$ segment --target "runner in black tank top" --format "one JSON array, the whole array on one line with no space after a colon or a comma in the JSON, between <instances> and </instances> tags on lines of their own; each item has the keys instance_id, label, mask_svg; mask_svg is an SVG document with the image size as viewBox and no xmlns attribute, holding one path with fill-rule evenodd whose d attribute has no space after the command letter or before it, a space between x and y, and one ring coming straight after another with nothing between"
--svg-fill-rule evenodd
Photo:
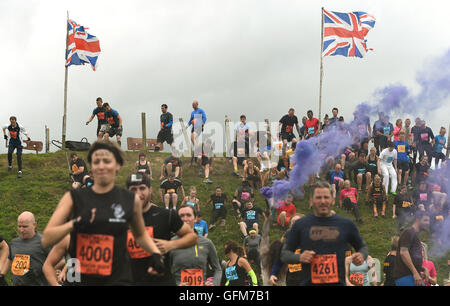
<instances>
[{"instance_id":1,"label":"runner in black tank top","mask_svg":"<svg viewBox=\"0 0 450 306\"><path fill-rule=\"evenodd\" d=\"M88 161L91 167L95 183L91 189L85 189L67 192L60 201L43 234L42 243L43 247L53 246L70 233L71 237L69 252L72 258L76 258L80 265L81 281L72 283L76 285L122 285L131 284L130 261L126 246L127 231L130 226L138 244L145 250L153 255L151 265L158 272L164 272L164 267L160 251L146 231L142 215L142 206L139 197L126 190L114 186L115 177L123 163L123 155L118 146L108 141L97 141L91 147L88 153Z\"/></svg>"},{"instance_id":2,"label":"runner in black tank top","mask_svg":"<svg viewBox=\"0 0 450 306\"><path fill-rule=\"evenodd\" d=\"M86 285L126 285L132 282L128 250L124 247L126 244L128 225L133 217L134 194L126 190L116 187L109 192L104 194L98 194L89 188L73 190L70 193L73 200L73 212L75 216L84 216L89 215L94 216L94 222L80 225L75 227L71 234L69 250L69 255L73 258L77 258L81 264L81 284ZM96 213L91 213L94 208Z\"/></svg>"},{"instance_id":3,"label":"runner in black tank top","mask_svg":"<svg viewBox=\"0 0 450 306\"><path fill-rule=\"evenodd\" d=\"M250 265L246 259L239 256L239 247L234 241L230 241L225 244L225 248L224 253L230 260L224 270L224 274L222 280L223 285L228 286L249 286L247 279L247 274L251 279L251 286L257 286L258 284L256 276ZM233 261L235 263L230 266Z\"/></svg>"}]
</instances>

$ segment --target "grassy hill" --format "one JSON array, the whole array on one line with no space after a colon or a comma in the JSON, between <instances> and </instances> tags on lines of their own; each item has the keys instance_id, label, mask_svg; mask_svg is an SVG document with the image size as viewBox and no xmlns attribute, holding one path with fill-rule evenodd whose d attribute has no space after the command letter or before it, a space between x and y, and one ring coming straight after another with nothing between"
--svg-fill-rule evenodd
<instances>
[{"instance_id":1,"label":"grassy hill","mask_svg":"<svg viewBox=\"0 0 450 306\"><path fill-rule=\"evenodd\" d=\"M0 155L0 234L8 241L17 236L17 218L20 213L26 210L33 212L36 216L38 231L42 232L63 193L70 188L69 172L64 151L59 151L55 153L35 154L27 154L23 156L23 179L17 179L17 170L15 156L13 162L13 171L7 172L7 158L5 154ZM198 174L199 166L189 167L190 159L182 158L183 164L183 184L187 194L190 186L196 186L201 209L205 220L209 223L211 216L212 207L205 207L206 202L210 195L214 193L216 186L221 186L231 200L235 190L241 183L240 179L232 174L232 167L227 158L215 158L211 178L214 184L204 184ZM381 265L390 249L391 237L399 232L392 217L392 198L390 198L385 218L372 218L372 209L365 204L361 204L361 213L364 223L358 226L362 236L369 246L369 253L372 257L380 259ZM216 246L220 258L224 260L223 245L227 240L233 240L240 244L244 241L239 229L238 222L229 205L226 227L217 226L209 236ZM147 153L147 155L152 163L153 179L152 183L154 198L159 205L163 206L158 196L160 167L168 153ZM138 152L125 152L126 161L119 174L116 183L120 186L125 186L126 177L133 171L135 162L138 157ZM450 256L448 251L445 256L438 258L431 257L436 266L438 277L438 283L442 285L444 279L449 277L449 268L446 261ZM309 195L306 188L305 200L296 200L295 204L298 212L305 214L311 213L307 199ZM271 242L280 238L283 233L280 228L272 225L270 235ZM257 190L256 195L256 204L265 210L264 199ZM335 206L335 211L340 215L354 220L353 216ZM428 245L433 245L428 233L424 233L421 237ZM86 161L86 152L79 152L79 156ZM364 194L360 200L360 204L365 202Z\"/></svg>"}]
</instances>

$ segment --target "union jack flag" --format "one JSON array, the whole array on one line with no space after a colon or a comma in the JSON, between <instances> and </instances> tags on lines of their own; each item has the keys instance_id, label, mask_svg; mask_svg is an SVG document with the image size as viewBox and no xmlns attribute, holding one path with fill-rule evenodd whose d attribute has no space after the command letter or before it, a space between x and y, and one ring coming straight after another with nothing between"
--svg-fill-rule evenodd
<instances>
[{"instance_id":1,"label":"union jack flag","mask_svg":"<svg viewBox=\"0 0 450 306\"><path fill-rule=\"evenodd\" d=\"M100 46L98 38L86 32L86 28L78 24L72 20L68 20L68 36L66 60L66 66L75 65L83 65L86 63L91 65L95 72L98 57L100 53Z\"/></svg>"},{"instance_id":2,"label":"union jack flag","mask_svg":"<svg viewBox=\"0 0 450 306\"><path fill-rule=\"evenodd\" d=\"M322 56L327 56L342 55L348 57L363 57L368 51L373 49L368 49L365 38L370 29L374 28L375 22L375 17L364 12L360 12L342 13L323 10L324 30L324 36Z\"/></svg>"}]
</instances>

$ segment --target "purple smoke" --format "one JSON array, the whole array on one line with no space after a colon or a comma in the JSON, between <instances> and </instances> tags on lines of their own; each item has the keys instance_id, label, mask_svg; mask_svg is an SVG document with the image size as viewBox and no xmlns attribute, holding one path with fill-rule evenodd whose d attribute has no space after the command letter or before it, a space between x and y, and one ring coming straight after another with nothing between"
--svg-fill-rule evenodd
<instances>
[{"instance_id":1,"label":"purple smoke","mask_svg":"<svg viewBox=\"0 0 450 306\"><path fill-rule=\"evenodd\" d=\"M429 254L434 257L439 257L444 256L446 252L450 250L450 218L446 215L442 225L441 230L436 233L436 237L433 237L434 243L430 250L429 249ZM442 163L441 168L432 171L427 180L427 184L437 184L441 186L442 192L447 192L447 200L446 198L447 204L449 200L450 184L450 161L445 161L447 162ZM444 214L447 214L447 211L444 211Z\"/></svg>"},{"instance_id":2,"label":"purple smoke","mask_svg":"<svg viewBox=\"0 0 450 306\"><path fill-rule=\"evenodd\" d=\"M299 194L303 194L300 189L309 179L311 175L318 173L328 157L336 157L341 154L345 148L349 146L353 143L352 138L345 128L336 128L309 139L298 142L292 161L296 164L290 172L288 180L279 180L275 181L272 187L265 187L261 189L261 193L268 199L273 198L277 200L284 198L290 190L295 191Z\"/></svg>"}]
</instances>

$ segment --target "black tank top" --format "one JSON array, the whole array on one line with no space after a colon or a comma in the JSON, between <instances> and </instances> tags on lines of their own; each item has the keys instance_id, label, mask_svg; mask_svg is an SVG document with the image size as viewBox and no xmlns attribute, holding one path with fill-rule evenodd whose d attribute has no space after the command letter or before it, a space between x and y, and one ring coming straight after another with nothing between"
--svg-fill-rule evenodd
<instances>
[{"instance_id":1,"label":"black tank top","mask_svg":"<svg viewBox=\"0 0 450 306\"><path fill-rule=\"evenodd\" d=\"M134 199L134 194L122 188L114 187L110 192L103 194L97 194L90 188L76 189L71 191L73 203L74 218L84 214L93 208L96 208L95 218L92 224L88 224L78 229L74 229L71 234L69 253L72 258L76 258L80 261L81 277L81 283L72 285L128 285L132 283L130 259L126 246L127 238L127 231L133 215Z\"/></svg>"},{"instance_id":2,"label":"black tank top","mask_svg":"<svg viewBox=\"0 0 450 306\"><path fill-rule=\"evenodd\" d=\"M369 171L373 173L377 172L377 158L375 155L375 159L371 159L369 154L368 163L369 167Z\"/></svg>"},{"instance_id":3,"label":"black tank top","mask_svg":"<svg viewBox=\"0 0 450 306\"><path fill-rule=\"evenodd\" d=\"M147 160L145 163L145 165L141 165L140 161L136 162L139 164L137 165L138 171L143 169L145 170L145 174L150 174L150 171Z\"/></svg>"},{"instance_id":4,"label":"black tank top","mask_svg":"<svg viewBox=\"0 0 450 306\"><path fill-rule=\"evenodd\" d=\"M379 186L375 186L375 184L373 184L371 190L371 197L376 198L382 198L384 197L384 193L385 191L381 183Z\"/></svg>"},{"instance_id":5,"label":"black tank top","mask_svg":"<svg viewBox=\"0 0 450 306\"><path fill-rule=\"evenodd\" d=\"M225 270L225 276L226 278L229 282L228 286L246 286L246 280L247 274L246 270L242 267L241 268L238 264L240 258L238 255L236 262L233 266L227 266Z\"/></svg>"}]
</instances>

